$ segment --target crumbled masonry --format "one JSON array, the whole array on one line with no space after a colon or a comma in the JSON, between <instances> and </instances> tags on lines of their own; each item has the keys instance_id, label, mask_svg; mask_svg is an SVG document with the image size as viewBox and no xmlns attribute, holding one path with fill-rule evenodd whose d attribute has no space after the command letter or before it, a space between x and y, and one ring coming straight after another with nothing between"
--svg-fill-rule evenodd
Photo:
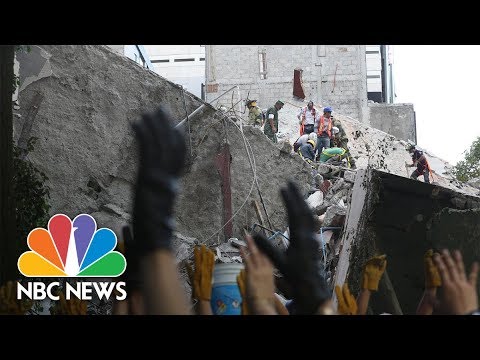
<instances>
[{"instance_id":1,"label":"crumbled masonry","mask_svg":"<svg viewBox=\"0 0 480 360\"><path fill-rule=\"evenodd\" d=\"M434 172L434 186L408 179L414 168L405 169L405 162L412 162L405 148L406 142L334 111L333 116L340 121L348 137L349 150L356 161L357 170L322 163L313 168L291 149L299 130L297 112L307 104L291 98L279 112L279 144L273 144L258 127L247 126L239 112L218 110L186 91L184 105L182 88L104 46L51 46L41 45L19 56L21 86L14 112L14 140L21 143L32 136L39 138L28 158L48 176L51 196L51 214L63 213L72 218L81 213L92 214L98 226L111 228L120 238L122 226L131 222L133 187L136 179L137 151L131 123L138 120L144 112L151 111L160 105L166 107L177 125L189 114L189 126L183 126L188 147L188 158L175 208L177 231L174 241L174 249L186 290L190 292L184 264L193 258L193 246L203 243L215 250L217 262L241 262L238 247L255 223L279 233L271 240L284 249L288 244L288 227L286 210L279 191L291 179L298 184L315 216L319 242L330 287L348 280L353 294L358 294L361 269L365 260L374 253L387 253L388 275L403 313L414 313L423 285L422 255L428 247L455 246L464 251L468 265L480 256L480 248L474 240L480 233L480 187L478 179L464 185L453 178L450 164L425 151ZM371 312L378 313L391 310L390 292L382 290L371 299ZM231 155L230 164L221 171L230 171L230 182L223 182L215 161L226 143ZM225 211L224 186L230 186L231 210ZM225 214L233 214L233 219L226 225Z\"/></svg>"}]
</instances>

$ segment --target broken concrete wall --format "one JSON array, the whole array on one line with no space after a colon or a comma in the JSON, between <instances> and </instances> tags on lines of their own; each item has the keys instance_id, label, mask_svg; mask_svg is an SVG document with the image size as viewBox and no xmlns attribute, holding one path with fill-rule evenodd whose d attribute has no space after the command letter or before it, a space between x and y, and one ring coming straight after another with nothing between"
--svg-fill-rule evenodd
<instances>
[{"instance_id":1,"label":"broken concrete wall","mask_svg":"<svg viewBox=\"0 0 480 360\"><path fill-rule=\"evenodd\" d=\"M416 131L415 112L412 104L381 104L372 103L368 104L369 112L369 122L371 126L394 136L398 139L407 141L410 140L416 143L417 142Z\"/></svg>"},{"instance_id":2,"label":"broken concrete wall","mask_svg":"<svg viewBox=\"0 0 480 360\"><path fill-rule=\"evenodd\" d=\"M105 46L32 46L32 52L19 55L22 86L19 96L20 109L16 109L14 135L16 141L34 136L38 138L35 149L28 157L49 177L47 184L51 189L51 214L60 213L73 217L80 213L94 214L99 226L111 227L119 236L121 225L131 220L132 190L136 175L137 153L131 123L139 119L143 112L152 111L162 104L170 112L177 123L205 103L186 92L186 111L183 102L182 89L153 72L145 69L126 57L120 56ZM192 158L188 159L187 171L181 182L181 191L176 206L176 215L179 233L196 237L202 242L223 225L223 202L219 175L213 162L222 140L226 135L231 146L232 160L232 196L233 212L238 210L251 188L252 174L240 132L228 120L225 130L211 106L205 105L191 120ZM273 225L284 229L285 211L278 189L291 177L307 185L306 177L310 175L310 168L299 158L284 154L257 129L245 129L245 135L255 152L259 183ZM249 199L234 221L235 236L241 237L240 227L256 222ZM256 188L252 189L251 198L258 197ZM191 143L187 134L187 144Z\"/></svg>"},{"instance_id":3,"label":"broken concrete wall","mask_svg":"<svg viewBox=\"0 0 480 360\"><path fill-rule=\"evenodd\" d=\"M352 201L347 216L347 224L342 241L343 245L336 271L335 284L342 284L347 280L353 293L358 295L364 262L370 257L377 254L387 254L387 275L390 280L403 313L414 314L424 288L424 278L423 257L426 250L430 248L438 249L446 246L451 249L460 248L466 256L466 265L470 266L472 261L480 257L478 242L480 215L480 198L469 196L441 187L422 183L374 170L359 170L357 174ZM392 312L392 299L386 298L385 282L381 282L378 293L373 293L370 304L373 313Z\"/></svg>"},{"instance_id":4,"label":"broken concrete wall","mask_svg":"<svg viewBox=\"0 0 480 360\"><path fill-rule=\"evenodd\" d=\"M14 127L15 138L35 136L38 140L29 158L48 176L51 193L52 214L62 212L70 216L83 212L95 212L102 206L110 203L117 206L125 212L131 212L131 189L135 176L136 150L130 123L140 118L141 112L150 111L163 104L178 122L186 116L181 89L152 72L142 68L129 59L118 55L105 46L32 46L32 52L19 55L21 86L19 97L20 109L16 112L22 117L16 117ZM203 103L191 95L186 95L187 111L191 112ZM32 116L32 108L37 110L36 116Z\"/></svg>"},{"instance_id":5,"label":"broken concrete wall","mask_svg":"<svg viewBox=\"0 0 480 360\"><path fill-rule=\"evenodd\" d=\"M251 200L257 200L258 204L262 207L245 147L245 143L239 129L229 120L216 119L214 123L199 121L192 121L192 140L195 159L185 176L183 190L180 196L178 212L182 213L179 226L180 231L195 237L210 244L224 240L223 231L216 233L223 225L223 198L221 190L221 178L214 161L224 138L228 140L231 156L231 187L233 211L234 214L244 205L233 220L233 237L243 238L242 228L259 222L251 204ZM297 155L283 152L268 139L263 134L258 128L246 126L243 129L247 143L253 150L252 162L255 160L258 182L273 228L284 231L287 224L285 207L280 195L280 187L285 186L287 181L291 179L297 182L305 194L311 179L311 167ZM265 214L262 215L267 223Z\"/></svg>"},{"instance_id":6,"label":"broken concrete wall","mask_svg":"<svg viewBox=\"0 0 480 360\"><path fill-rule=\"evenodd\" d=\"M241 93L240 98L248 95L250 99L257 99L259 107L266 108L272 106L279 99L286 101L293 101L293 89L294 69L298 68L302 69L302 81L306 99L325 106L333 106L335 110L363 121L367 113L367 93L365 45L206 45L206 99L210 101L233 86L238 85ZM261 79L259 53L265 53L266 79ZM231 105L230 97L225 97L220 103L226 106Z\"/></svg>"}]
</instances>

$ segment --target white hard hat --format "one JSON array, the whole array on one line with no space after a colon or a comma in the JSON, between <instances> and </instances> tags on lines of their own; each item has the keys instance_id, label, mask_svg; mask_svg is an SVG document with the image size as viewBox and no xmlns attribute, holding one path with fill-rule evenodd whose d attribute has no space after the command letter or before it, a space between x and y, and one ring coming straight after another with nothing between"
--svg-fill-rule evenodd
<instances>
[{"instance_id":1,"label":"white hard hat","mask_svg":"<svg viewBox=\"0 0 480 360\"><path fill-rule=\"evenodd\" d=\"M314 132L313 132L308 135L308 139L306 140L314 140L316 143L317 138L317 134Z\"/></svg>"},{"instance_id":2,"label":"white hard hat","mask_svg":"<svg viewBox=\"0 0 480 360\"><path fill-rule=\"evenodd\" d=\"M331 128L333 129L332 130L333 134L335 134L339 133L339 128L335 126Z\"/></svg>"}]
</instances>

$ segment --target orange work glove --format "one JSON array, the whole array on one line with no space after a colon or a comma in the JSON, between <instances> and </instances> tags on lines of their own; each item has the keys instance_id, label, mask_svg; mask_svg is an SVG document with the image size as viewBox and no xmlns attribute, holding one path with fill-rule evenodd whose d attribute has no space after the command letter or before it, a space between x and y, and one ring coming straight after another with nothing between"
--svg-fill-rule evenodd
<instances>
[{"instance_id":1,"label":"orange work glove","mask_svg":"<svg viewBox=\"0 0 480 360\"><path fill-rule=\"evenodd\" d=\"M51 309L51 313L54 315L87 315L87 301L81 300L75 297L71 297L70 300L66 300L65 296L62 290L58 292L59 299Z\"/></svg>"},{"instance_id":2,"label":"orange work glove","mask_svg":"<svg viewBox=\"0 0 480 360\"><path fill-rule=\"evenodd\" d=\"M433 288L440 287L442 284L441 277L437 268L433 261L433 255L434 253L432 249L430 249L425 253L424 257L425 279L425 288Z\"/></svg>"},{"instance_id":3,"label":"orange work glove","mask_svg":"<svg viewBox=\"0 0 480 360\"><path fill-rule=\"evenodd\" d=\"M242 299L242 315L249 315L250 313L247 303L246 298L246 273L245 269L242 269L236 279L240 292Z\"/></svg>"},{"instance_id":4,"label":"orange work glove","mask_svg":"<svg viewBox=\"0 0 480 360\"><path fill-rule=\"evenodd\" d=\"M369 259L366 263L364 267L362 283L362 289L367 289L373 291L377 291L379 282L386 268L387 263L386 259L386 255L378 255L380 256L375 256Z\"/></svg>"},{"instance_id":5,"label":"orange work glove","mask_svg":"<svg viewBox=\"0 0 480 360\"><path fill-rule=\"evenodd\" d=\"M358 310L357 304L355 298L351 294L347 284L345 283L341 289L339 285L335 285L335 292L337 297L338 307L337 312L341 315L356 315Z\"/></svg>"},{"instance_id":6,"label":"orange work glove","mask_svg":"<svg viewBox=\"0 0 480 360\"><path fill-rule=\"evenodd\" d=\"M199 300L211 301L213 273L215 258L214 252L206 247L205 245L200 245L202 247L196 246L194 250L194 254L195 270L193 276L193 297Z\"/></svg>"},{"instance_id":7,"label":"orange work glove","mask_svg":"<svg viewBox=\"0 0 480 360\"><path fill-rule=\"evenodd\" d=\"M33 304L33 300L27 299L17 300L16 295L16 282L12 281L8 281L7 283L3 285L0 289L0 314L23 315L32 308Z\"/></svg>"}]
</instances>

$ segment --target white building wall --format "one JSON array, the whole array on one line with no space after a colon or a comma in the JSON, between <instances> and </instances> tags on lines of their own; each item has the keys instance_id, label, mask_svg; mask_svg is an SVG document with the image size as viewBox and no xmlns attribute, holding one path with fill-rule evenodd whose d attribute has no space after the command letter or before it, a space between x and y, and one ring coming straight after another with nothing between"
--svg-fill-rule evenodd
<instances>
[{"instance_id":1,"label":"white building wall","mask_svg":"<svg viewBox=\"0 0 480 360\"><path fill-rule=\"evenodd\" d=\"M169 80L185 87L185 89L197 96L201 98L202 84L205 84L205 47L200 45L144 45L145 48L154 67L154 71Z\"/></svg>"},{"instance_id":2,"label":"white building wall","mask_svg":"<svg viewBox=\"0 0 480 360\"><path fill-rule=\"evenodd\" d=\"M306 100L312 99L315 103L324 106L332 106L334 110L361 120L365 116L367 99L366 80L365 46L358 45L206 45L207 102L211 100L235 85L240 86L240 96L244 98L248 95L249 99L257 99L260 107L265 108L272 106L278 98L287 101L293 100L293 81L294 69L299 68L303 70L302 78ZM260 78L260 67L259 56L261 52L265 52L267 76L265 80ZM224 96L222 104L231 106L232 96Z\"/></svg>"}]
</instances>

